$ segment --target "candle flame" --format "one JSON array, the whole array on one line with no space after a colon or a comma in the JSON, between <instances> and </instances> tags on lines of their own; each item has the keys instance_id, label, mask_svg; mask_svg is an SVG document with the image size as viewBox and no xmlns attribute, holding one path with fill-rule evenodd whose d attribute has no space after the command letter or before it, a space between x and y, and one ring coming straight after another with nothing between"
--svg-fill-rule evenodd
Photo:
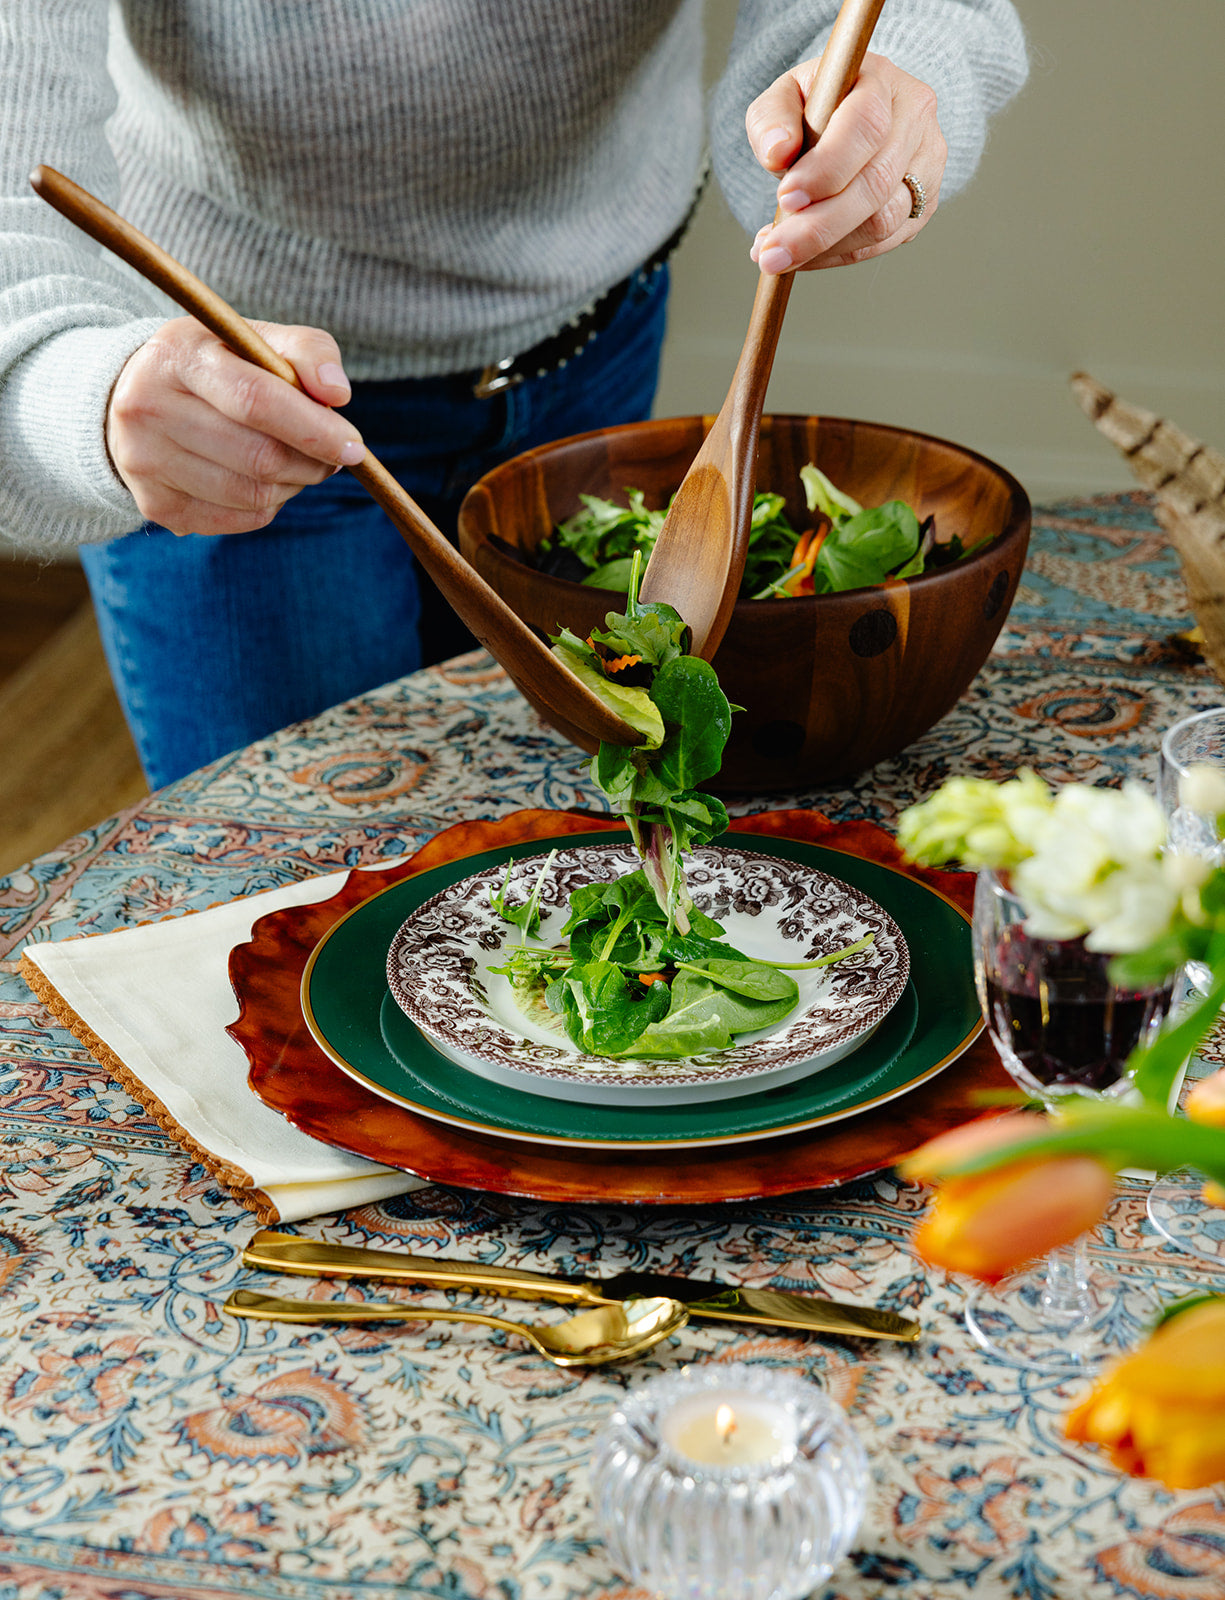
<instances>
[{"instance_id":1,"label":"candle flame","mask_svg":"<svg viewBox=\"0 0 1225 1600\"><path fill-rule=\"evenodd\" d=\"M734 1410L728 1405L724 1404L719 1406L716 1412L715 1425L721 1443L726 1446L730 1443L732 1435L737 1427L737 1421Z\"/></svg>"}]
</instances>

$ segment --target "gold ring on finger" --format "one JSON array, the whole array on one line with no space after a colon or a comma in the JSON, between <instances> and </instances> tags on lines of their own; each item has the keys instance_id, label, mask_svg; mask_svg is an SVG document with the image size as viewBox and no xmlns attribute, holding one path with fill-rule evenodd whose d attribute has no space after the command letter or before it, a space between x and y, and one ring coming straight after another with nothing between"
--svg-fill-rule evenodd
<instances>
[{"instance_id":1,"label":"gold ring on finger","mask_svg":"<svg viewBox=\"0 0 1225 1600\"><path fill-rule=\"evenodd\" d=\"M927 201L925 189L920 179L912 174L906 173L901 180L910 193L912 202L908 220L916 220L922 217L926 209Z\"/></svg>"}]
</instances>

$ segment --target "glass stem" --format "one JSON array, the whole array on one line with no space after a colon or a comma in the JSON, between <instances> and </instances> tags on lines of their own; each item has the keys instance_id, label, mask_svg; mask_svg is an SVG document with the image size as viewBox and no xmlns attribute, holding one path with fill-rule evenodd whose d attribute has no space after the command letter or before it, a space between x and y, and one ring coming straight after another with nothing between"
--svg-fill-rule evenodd
<instances>
[{"instance_id":1,"label":"glass stem","mask_svg":"<svg viewBox=\"0 0 1225 1600\"><path fill-rule=\"evenodd\" d=\"M1042 1307L1049 1317L1071 1328L1090 1319L1093 1305L1088 1276L1088 1256L1086 1239L1083 1235L1072 1244L1053 1251L1047 1258L1047 1274L1041 1298Z\"/></svg>"}]
</instances>

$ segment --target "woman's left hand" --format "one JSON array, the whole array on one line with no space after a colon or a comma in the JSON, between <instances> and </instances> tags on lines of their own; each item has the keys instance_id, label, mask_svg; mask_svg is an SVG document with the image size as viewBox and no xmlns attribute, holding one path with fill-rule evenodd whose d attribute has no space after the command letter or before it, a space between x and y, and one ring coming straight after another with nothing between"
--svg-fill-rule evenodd
<instances>
[{"instance_id":1,"label":"woman's left hand","mask_svg":"<svg viewBox=\"0 0 1225 1600\"><path fill-rule=\"evenodd\" d=\"M939 126L935 92L883 56L867 53L857 82L835 111L817 145L800 156L803 109L817 72L818 60L804 62L778 79L749 108L745 122L753 152L766 170L781 178L777 201L784 215L757 233L750 255L765 274L843 265L870 259L914 238L935 211L948 150ZM921 189L921 197L903 179L914 180Z\"/></svg>"}]
</instances>

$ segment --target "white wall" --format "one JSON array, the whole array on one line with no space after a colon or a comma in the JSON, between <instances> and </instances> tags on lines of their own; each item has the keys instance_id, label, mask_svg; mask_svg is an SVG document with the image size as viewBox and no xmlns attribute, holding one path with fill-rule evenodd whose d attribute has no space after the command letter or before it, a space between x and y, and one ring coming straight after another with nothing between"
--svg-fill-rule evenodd
<instances>
[{"instance_id":1,"label":"white wall","mask_svg":"<svg viewBox=\"0 0 1225 1600\"><path fill-rule=\"evenodd\" d=\"M981 167L969 189L940 209L914 245L858 267L801 275L793 289L766 409L846 415L915 427L974 447L1013 470L1035 499L1135 486L1126 465L1071 401L1066 378L1078 367L1220 448L1225 448L1225 3L1221 0L1017 0L1032 50L1027 89L996 119ZM743 340L756 277L744 235L713 191L674 262L674 290L657 415L717 411ZM712 70L723 53L735 0L710 0Z\"/></svg>"}]
</instances>

